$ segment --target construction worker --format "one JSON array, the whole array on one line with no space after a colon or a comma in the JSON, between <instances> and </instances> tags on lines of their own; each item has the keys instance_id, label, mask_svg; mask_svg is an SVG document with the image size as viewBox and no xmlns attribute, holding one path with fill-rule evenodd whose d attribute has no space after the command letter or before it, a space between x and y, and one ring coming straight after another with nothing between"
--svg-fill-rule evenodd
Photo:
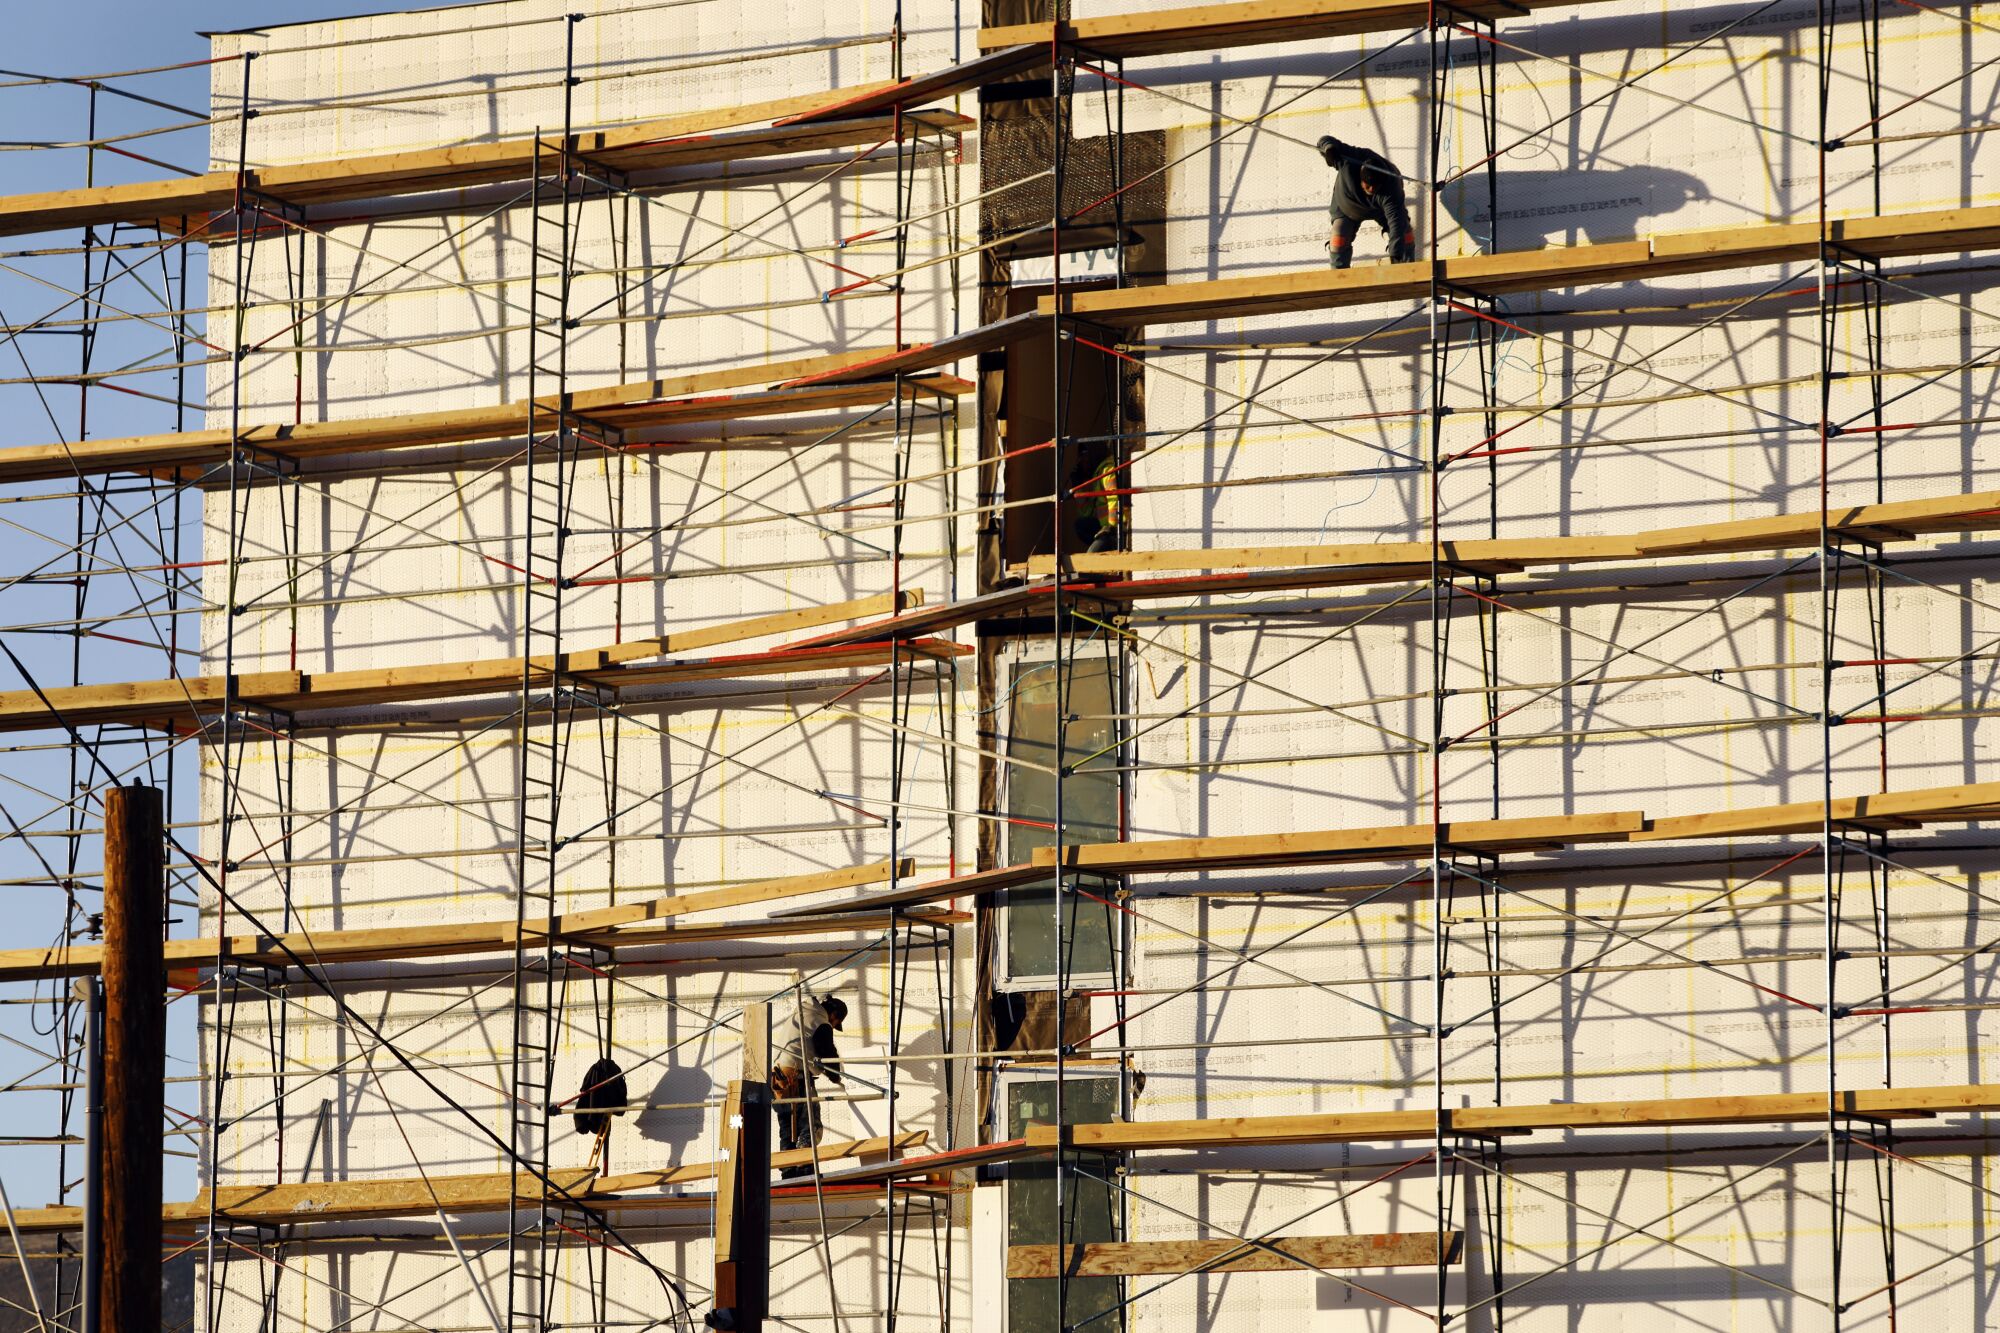
<instances>
[{"instance_id":1,"label":"construction worker","mask_svg":"<svg viewBox=\"0 0 2000 1333\"><path fill-rule=\"evenodd\" d=\"M844 1023L848 1007L838 997L816 997L800 994L791 1006L779 1005L782 1016L774 1049L771 1085L781 1151L817 1145L823 1137L823 1123L815 1089L817 1075L823 1075L836 1086L843 1082L833 1035ZM813 1174L809 1164L786 1167L781 1174L788 1178Z\"/></svg>"},{"instance_id":2,"label":"construction worker","mask_svg":"<svg viewBox=\"0 0 2000 1333\"><path fill-rule=\"evenodd\" d=\"M573 1117L577 1132L595 1138L589 1164L595 1168L606 1154L612 1118L625 1115L628 1102L628 1086L622 1070L615 1060L606 1055L594 1063L585 1074L581 1090L573 1102Z\"/></svg>"},{"instance_id":3,"label":"construction worker","mask_svg":"<svg viewBox=\"0 0 2000 1333\"><path fill-rule=\"evenodd\" d=\"M1121 485L1121 475L1116 449L1109 451L1095 471L1085 492L1092 501L1098 529L1087 546L1088 553L1096 553L1118 550L1122 496L1117 493Z\"/></svg>"},{"instance_id":4,"label":"construction worker","mask_svg":"<svg viewBox=\"0 0 2000 1333\"><path fill-rule=\"evenodd\" d=\"M1392 263L1412 262L1416 256L1414 230L1404 196L1403 177L1387 159L1372 151L1346 144L1330 135L1319 138L1317 148L1327 165L1337 170L1329 207L1333 225L1328 247L1333 268L1346 270L1351 264L1353 242L1363 222L1376 221L1389 236Z\"/></svg>"}]
</instances>

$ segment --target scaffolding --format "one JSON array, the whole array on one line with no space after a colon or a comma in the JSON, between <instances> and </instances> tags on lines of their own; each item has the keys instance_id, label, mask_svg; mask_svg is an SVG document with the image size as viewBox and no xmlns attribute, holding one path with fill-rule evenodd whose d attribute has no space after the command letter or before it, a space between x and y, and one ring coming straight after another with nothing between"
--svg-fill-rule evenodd
<instances>
[{"instance_id":1,"label":"scaffolding","mask_svg":"<svg viewBox=\"0 0 2000 1333\"><path fill-rule=\"evenodd\" d=\"M805 1085L850 1130L775 1156L773 1322L1089 1331L1337 1309L1366 1327L1523 1328L1726 1299L1742 1326L1892 1328L1904 1316L1986 1327L1987 1153L1988 864L1989 538L2000 506L1977 450L2000 350L1980 340L2000 213L1976 188L1997 29L1978 7L1749 1L1670 13L1612 0L1288 0L1136 12L918 6L800 18L647 0L576 13L534 1L220 36L207 61L0 85L0 97L84 96L79 138L9 147L82 164L82 187L0 197L5 334L22 371L0 383L57 438L0 442L1 517L29 553L0 581L9 891L59 897L50 938L9 941L14 1150L52 1157L48 1206L3 1201L33 1326L95 1333L82 1274L101 792L140 777L168 791L169 976L196 1066L163 1089L170 1148L199 1186L166 1206L169 1257L196 1256L192 1328L696 1329L709 1309L742 1010L844 991L859 1019L838 1086ZM1666 136L1732 133L1771 162L1755 218L1698 230L1537 241L1555 175L1611 174L1636 101ZM1311 269L1285 228L1321 205L1229 177L1334 114L1369 115L1405 177L1423 239L1415 262ZM565 1138L595 1061L616 1058L633 1091L610 1138ZM1767 103L1723 90L1758 62L1788 63ZM317 87L334 58L374 73ZM208 77L208 112L169 90Z\"/></svg>"}]
</instances>

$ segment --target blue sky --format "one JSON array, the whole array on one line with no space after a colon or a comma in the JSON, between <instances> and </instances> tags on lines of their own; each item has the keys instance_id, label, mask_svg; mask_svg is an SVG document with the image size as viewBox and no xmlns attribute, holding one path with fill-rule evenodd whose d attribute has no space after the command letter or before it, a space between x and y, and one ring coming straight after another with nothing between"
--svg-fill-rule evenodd
<instances>
[{"instance_id":1,"label":"blue sky","mask_svg":"<svg viewBox=\"0 0 2000 1333\"><path fill-rule=\"evenodd\" d=\"M12 5L0 83L28 75L68 78L204 59L209 51L199 31L435 6L382 0L311 5L222 3L217 0L82 0L71 5ZM5 633L4 643L43 684L68 683L75 651L85 680L161 677L167 658L145 620L102 624L107 635L80 640L54 623L75 619L73 585L5 586L30 568L75 569L78 557L64 549L75 537L78 504L73 484L59 482L0 485L0 625L40 627ZM73 777L64 751L0 752L0 830L11 822L52 836L0 841L0 881L68 874L59 808ZM83 283L81 256L24 254L33 249L76 245L78 232L0 239L0 324L12 326L78 314L68 295ZM62 143L84 138L90 93L79 85L0 88L0 137L12 143ZM94 438L174 429L174 375L159 373L119 379L88 394L87 434ZM8 445L77 439L80 395L75 385L25 384L0 384ZM51 1050L48 1005L0 1004L0 1083L50 1083L58 1076L26 1047ZM65 930L64 895L59 887L0 883L7 927L0 947L45 947ZM80 338L75 328L7 338L0 346L0 381L71 373L78 369ZM0 190L12 193L67 189L86 181L82 151L0 151ZM57 1157L53 1148L0 1143L0 1176L16 1206L36 1206L57 1198ZM136 316L158 311L164 282L179 280L177 252L163 273L158 250L126 252L139 273L104 288L102 299ZM91 362L99 370L169 353L171 342L159 323L136 319L102 326ZM117 86L184 109L206 108L208 69L197 67L117 82ZM0 1118L15 1139L57 1132L56 1093L0 1093ZM100 92L98 134L127 134L184 120L173 111ZM207 167L202 131L126 140L130 150L197 170ZM114 574L90 581L87 614L114 614L159 586ZM171 523L128 525L107 560L148 563L171 538ZM174 1005L168 1078L194 1075L192 1003ZM191 1139L168 1139L168 1197L189 1197L196 1184ZM100 152L95 180L100 184L160 178L169 173L153 165ZM182 421L197 427L203 373L195 368L186 376ZM199 1087L170 1081L165 1100L184 1113L199 1109ZM183 505L183 559L198 554L192 501ZM186 277L197 304L201 300L203 273L199 252L191 255ZM134 498L83 502L140 514L147 503ZM75 869L86 877L96 862L95 839L85 841ZM0 655L0 689L19 689L24 681ZM177 933L192 933L192 911L184 904L173 910ZM0 737L0 746L59 739L39 733ZM96 894L87 888L76 894L82 912L97 911ZM184 789L171 818L193 817ZM180 643L193 643L194 621L183 619ZM26 987L5 986L0 997L25 998Z\"/></svg>"}]
</instances>

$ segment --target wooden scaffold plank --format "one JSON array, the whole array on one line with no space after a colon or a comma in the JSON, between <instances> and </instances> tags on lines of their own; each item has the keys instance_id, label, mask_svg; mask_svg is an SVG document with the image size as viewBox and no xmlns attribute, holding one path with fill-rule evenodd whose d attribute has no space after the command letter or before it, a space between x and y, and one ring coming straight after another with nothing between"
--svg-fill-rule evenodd
<instances>
[{"instance_id":1,"label":"wooden scaffold plank","mask_svg":"<svg viewBox=\"0 0 2000 1333\"><path fill-rule=\"evenodd\" d=\"M252 934L167 940L165 964L174 969L208 967L218 960L283 968L296 958L314 966L480 955L511 951L522 936L536 941L545 936L607 950L704 938L741 938L725 926L708 935L660 926L686 916L790 900L836 890L859 888L915 873L915 861L905 858L900 863L882 862L806 873L574 912L518 926L514 917L423 925L288 932L279 936ZM0 981L91 975L101 967L101 946L74 943L56 951L48 948L0 951ZM744 928L770 927L767 921L741 923Z\"/></svg>"},{"instance_id":2,"label":"wooden scaffold plank","mask_svg":"<svg viewBox=\"0 0 2000 1333\"><path fill-rule=\"evenodd\" d=\"M881 1161L879 1166L823 1174L824 1182L923 1178L1000 1162L1048 1156L1061 1145L1111 1152L1215 1150L1244 1147L1435 1140L1441 1119L1432 1108L1171 1120L1032 1125L1020 1139L927 1155L906 1155L926 1142L924 1131L819 1146L821 1163ZM1782 1127L1823 1122L1829 1113L1827 1092L1812 1091L1462 1108L1450 1109L1442 1116L1444 1133L1487 1136L1630 1129L1654 1131ZM541 1187L525 1174L496 1174L225 1186L215 1199L218 1210L236 1221L280 1223L329 1222L435 1213L434 1197L453 1213L504 1209L512 1196L535 1198ZM1873 1121L2000 1112L2000 1083L1840 1091L1834 1098L1833 1114ZM638 1208L666 1206L683 1200L657 1192L672 1186L714 1180L717 1164L706 1162L598 1178L584 1168L557 1172L555 1182L599 1207ZM77 1206L17 1209L16 1224L30 1232L74 1230L83 1220ZM209 1211L207 1194L165 1208L168 1223L202 1222ZM773 1153L773 1169L810 1163L814 1149Z\"/></svg>"},{"instance_id":3,"label":"wooden scaffold plank","mask_svg":"<svg viewBox=\"0 0 2000 1333\"><path fill-rule=\"evenodd\" d=\"M893 136L900 125L895 114L876 114L798 124L771 123L822 107L842 94L813 91L771 101L690 113L571 136L571 152L590 163L625 173L741 161L872 144ZM560 141L528 137L250 169L242 183L248 193L300 207L440 192L525 181ZM238 182L234 171L210 171L188 178L0 196L0 235L121 223L192 232L235 206ZM901 128L947 133L969 132L976 123L955 113L933 110L902 116ZM891 86L876 84L847 92L856 96ZM227 239L227 229L217 229L212 241Z\"/></svg>"},{"instance_id":4,"label":"wooden scaffold plank","mask_svg":"<svg viewBox=\"0 0 2000 1333\"><path fill-rule=\"evenodd\" d=\"M1275 869L1420 859L1431 854L1433 825L1417 824L1075 844L1060 849L1061 864L1070 870L1100 875L1158 875L1238 869ZM1775 836L1819 830L1822 823L1822 803L1804 802L1652 819L1637 811L1449 822L1440 830L1447 848L1486 855L1544 852L1592 844L1607 845ZM1865 829L1888 823L1909 829L1929 824L1979 822L2000 814L2000 782L1916 789L1833 800L1831 818L1837 826ZM1059 859L1058 848L1038 848L1029 862L855 899L783 910L773 916L790 920L841 911L884 910L988 894L1054 877Z\"/></svg>"},{"instance_id":5,"label":"wooden scaffold plank","mask_svg":"<svg viewBox=\"0 0 2000 1333\"><path fill-rule=\"evenodd\" d=\"M1062 1271L1071 1277L1267 1272L1386 1267L1434 1267L1439 1261L1441 1239L1446 1263L1457 1262L1462 1232L1438 1233L1428 1231L1337 1236L1270 1236L1253 1243L1231 1239L1107 1242L1072 1245L1060 1261L1056 1244L1018 1245L1008 1248L1006 1273L1009 1278L1054 1278Z\"/></svg>"},{"instance_id":6,"label":"wooden scaffold plank","mask_svg":"<svg viewBox=\"0 0 2000 1333\"><path fill-rule=\"evenodd\" d=\"M498 1172L276 1184L224 1185L213 1196L216 1211L234 1222L280 1224L432 1216L441 1208L448 1213L503 1212L514 1199L561 1198L529 1173ZM600 1176L590 1167L552 1169L548 1177L559 1189L599 1207L642 1207L674 1200L658 1191L715 1180L719 1169L716 1162L695 1162L662 1169ZM877 1161L923 1147L928 1132L913 1129L888 1136L820 1144L816 1150L820 1161ZM82 1208L59 1206L16 1210L16 1222L24 1232L70 1231L82 1225ZM162 1216L169 1225L205 1223L210 1209L210 1191L202 1190L193 1200L165 1205ZM773 1152L770 1160L774 1170L813 1162L813 1148Z\"/></svg>"},{"instance_id":7,"label":"wooden scaffold plank","mask_svg":"<svg viewBox=\"0 0 2000 1333\"><path fill-rule=\"evenodd\" d=\"M1114 328L1248 318L1263 315L1340 309L1382 302L1428 299L1434 283L1490 295L1520 294L1809 261L1818 255L1820 239L1815 223L1784 223L1710 230L1627 241L1330 270L1324 267L1264 275L1064 294L1042 298L1037 309L1067 315ZM1826 224L1826 241L1853 254L1871 257L1954 254L2000 248L2000 207L1990 206L1836 220Z\"/></svg>"},{"instance_id":8,"label":"wooden scaffold plank","mask_svg":"<svg viewBox=\"0 0 2000 1333\"><path fill-rule=\"evenodd\" d=\"M531 685L546 685L558 675L611 694L647 686L876 667L907 657L947 660L971 652L970 648L937 638L822 647L782 647L754 653L661 660L687 643L670 636L566 654L560 664L537 658L528 671L519 657L310 673L287 671L243 673L234 678L238 702L287 713L474 698L519 690L525 673ZM215 676L0 691L0 732L113 722L167 727L196 725L224 707L229 682ZM749 639L852 614L860 601L748 620L689 634L705 646L719 641L718 632ZM906 592L901 598L913 605L915 595Z\"/></svg>"}]
</instances>

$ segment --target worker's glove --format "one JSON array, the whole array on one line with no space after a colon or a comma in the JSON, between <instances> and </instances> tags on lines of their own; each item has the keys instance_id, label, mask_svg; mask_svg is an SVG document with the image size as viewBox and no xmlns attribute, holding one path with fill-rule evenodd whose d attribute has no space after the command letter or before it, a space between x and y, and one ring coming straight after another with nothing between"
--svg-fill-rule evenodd
<instances>
[{"instance_id":1,"label":"worker's glove","mask_svg":"<svg viewBox=\"0 0 2000 1333\"><path fill-rule=\"evenodd\" d=\"M1408 231L1394 241L1392 245L1391 261L1398 264L1413 262L1416 258L1416 248L1414 232Z\"/></svg>"},{"instance_id":2,"label":"worker's glove","mask_svg":"<svg viewBox=\"0 0 2000 1333\"><path fill-rule=\"evenodd\" d=\"M1317 141L1317 149L1327 165L1336 166L1350 154L1349 146L1331 135L1324 135Z\"/></svg>"}]
</instances>

